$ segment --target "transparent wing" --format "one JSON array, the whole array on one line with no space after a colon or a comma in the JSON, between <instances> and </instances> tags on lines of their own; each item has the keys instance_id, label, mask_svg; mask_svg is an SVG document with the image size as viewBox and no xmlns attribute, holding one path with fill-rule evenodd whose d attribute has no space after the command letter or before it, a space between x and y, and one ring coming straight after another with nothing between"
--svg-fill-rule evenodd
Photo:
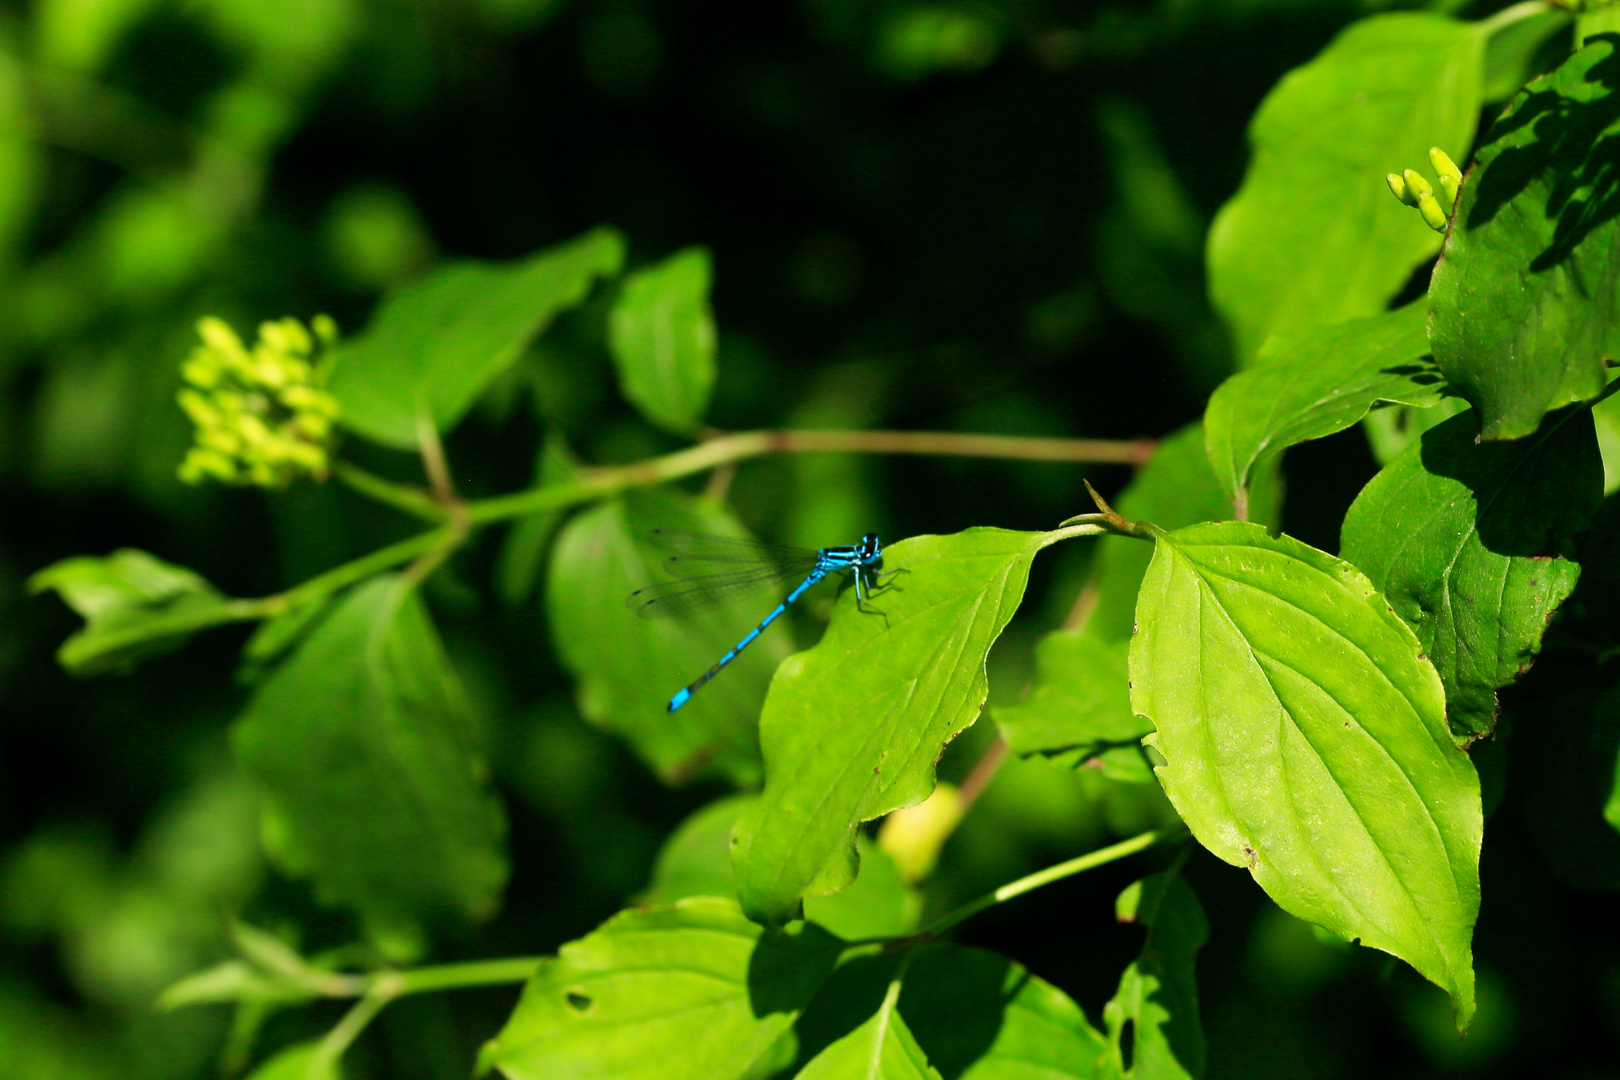
<instances>
[{"instance_id":1,"label":"transparent wing","mask_svg":"<svg viewBox=\"0 0 1620 1080\"><path fill-rule=\"evenodd\" d=\"M809 571L802 568L787 569L768 563L755 565L749 569L655 584L633 591L627 599L627 605L643 618L667 617L714 605L734 597L758 591L772 584L796 583L804 578Z\"/></svg>"},{"instance_id":2,"label":"transparent wing","mask_svg":"<svg viewBox=\"0 0 1620 1080\"><path fill-rule=\"evenodd\" d=\"M805 574L816 565L817 555L815 551L755 540L654 528L646 537L653 546L673 553L664 560L664 571L675 577L689 578L714 574L718 570L733 568L737 571L767 566L780 567L782 577Z\"/></svg>"}]
</instances>

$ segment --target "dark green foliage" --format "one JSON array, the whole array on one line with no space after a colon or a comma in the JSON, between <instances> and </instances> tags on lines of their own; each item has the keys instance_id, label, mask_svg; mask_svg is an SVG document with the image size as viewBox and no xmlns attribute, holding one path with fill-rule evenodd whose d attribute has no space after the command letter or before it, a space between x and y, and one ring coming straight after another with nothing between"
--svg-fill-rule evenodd
<instances>
[{"instance_id":1,"label":"dark green foliage","mask_svg":"<svg viewBox=\"0 0 1620 1080\"><path fill-rule=\"evenodd\" d=\"M1598 1075L1615 1060L1613 891L1620 889L1620 438L1606 397L1615 356L1616 62L1611 12L1372 0L1196 0L1132 5L811 1L737 14L701 4L210 0L178 7L37 0L0 40L0 437L0 1060L6 1080L450 1080L478 1069L514 1080L988 1080L1410 1075ZM771 544L844 545L880 533L882 564L826 575L757 637L743 638L794 586L747 569ZM716 605L647 618L628 593L709 575ZM1447 213L1468 150L1485 101L1507 101ZM746 647L673 713L670 698L743 640ZM705 563L667 531L719 534ZM1344 520L1338 556L1288 535L1324 535Z\"/></svg>"}]
</instances>

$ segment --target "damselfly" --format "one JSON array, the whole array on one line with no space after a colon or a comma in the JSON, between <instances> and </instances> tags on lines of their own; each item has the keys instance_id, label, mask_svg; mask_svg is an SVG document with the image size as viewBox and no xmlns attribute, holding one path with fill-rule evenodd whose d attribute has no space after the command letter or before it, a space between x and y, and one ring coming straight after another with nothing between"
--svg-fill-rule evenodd
<instances>
[{"instance_id":1,"label":"damselfly","mask_svg":"<svg viewBox=\"0 0 1620 1080\"><path fill-rule=\"evenodd\" d=\"M868 595L883 587L881 579L903 571L879 575L883 550L877 534L866 534L858 544L809 550L738 539L658 529L649 534L650 543L673 553L664 562L667 571L681 579L653 585L631 592L627 602L641 617L656 618L676 615L772 583L799 578L799 583L760 623L698 679L673 695L666 709L673 714L804 594L831 572L853 572L858 611L888 617L868 604ZM718 567L731 567L719 573L700 572Z\"/></svg>"}]
</instances>

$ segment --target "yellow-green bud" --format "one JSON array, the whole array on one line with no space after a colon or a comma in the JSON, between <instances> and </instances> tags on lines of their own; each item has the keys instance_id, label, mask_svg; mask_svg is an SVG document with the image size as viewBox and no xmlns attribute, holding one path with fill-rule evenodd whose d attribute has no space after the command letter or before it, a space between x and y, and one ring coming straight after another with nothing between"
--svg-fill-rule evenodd
<instances>
[{"instance_id":1,"label":"yellow-green bud","mask_svg":"<svg viewBox=\"0 0 1620 1080\"><path fill-rule=\"evenodd\" d=\"M1460 180L1449 175L1443 174L1438 178L1442 190L1445 194L1448 203L1453 206L1455 205L1460 187Z\"/></svg>"},{"instance_id":2,"label":"yellow-green bud","mask_svg":"<svg viewBox=\"0 0 1620 1080\"><path fill-rule=\"evenodd\" d=\"M1415 200L1410 194L1402 177L1395 173L1388 173L1385 178L1391 192L1399 201L1406 205L1415 206Z\"/></svg>"},{"instance_id":3,"label":"yellow-green bud","mask_svg":"<svg viewBox=\"0 0 1620 1080\"><path fill-rule=\"evenodd\" d=\"M1425 195L1432 196L1433 192L1432 186L1418 173L1411 169L1405 169L1402 175L1408 190L1415 201L1413 205L1420 205L1421 198Z\"/></svg>"},{"instance_id":4,"label":"yellow-green bud","mask_svg":"<svg viewBox=\"0 0 1620 1080\"><path fill-rule=\"evenodd\" d=\"M1452 159L1438 147L1431 147L1429 151L1429 160L1437 175L1443 181L1447 176L1456 181L1462 181L1462 172Z\"/></svg>"},{"instance_id":5,"label":"yellow-green bud","mask_svg":"<svg viewBox=\"0 0 1620 1080\"><path fill-rule=\"evenodd\" d=\"M1418 209L1426 224L1436 231L1444 232L1447 224L1447 214L1441 207L1431 191L1419 195Z\"/></svg>"}]
</instances>

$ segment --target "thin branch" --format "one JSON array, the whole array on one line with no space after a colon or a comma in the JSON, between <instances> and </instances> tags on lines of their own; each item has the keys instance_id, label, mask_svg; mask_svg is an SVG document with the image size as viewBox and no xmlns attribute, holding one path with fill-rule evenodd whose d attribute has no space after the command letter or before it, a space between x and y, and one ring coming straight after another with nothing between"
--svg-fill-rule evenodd
<instances>
[{"instance_id":1,"label":"thin branch","mask_svg":"<svg viewBox=\"0 0 1620 1080\"><path fill-rule=\"evenodd\" d=\"M334 463L332 471L335 477L361 494L424 520L437 523L446 520L448 514L445 506L419 488L396 483L377 476L348 462L340 460Z\"/></svg>"},{"instance_id":2,"label":"thin branch","mask_svg":"<svg viewBox=\"0 0 1620 1080\"><path fill-rule=\"evenodd\" d=\"M958 791L959 806L963 814L973 804L998 771L1010 748L999 732L995 739L985 750L961 785Z\"/></svg>"}]
</instances>

